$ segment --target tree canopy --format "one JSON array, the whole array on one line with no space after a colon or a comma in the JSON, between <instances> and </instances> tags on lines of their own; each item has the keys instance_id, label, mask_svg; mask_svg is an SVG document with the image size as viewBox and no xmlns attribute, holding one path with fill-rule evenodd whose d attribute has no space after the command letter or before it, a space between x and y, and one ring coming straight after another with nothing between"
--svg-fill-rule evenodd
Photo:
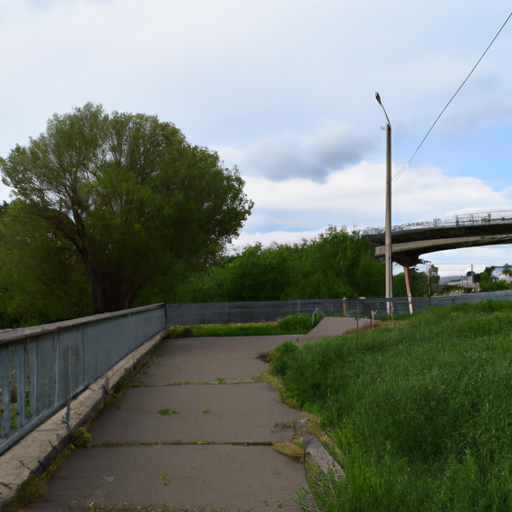
<instances>
[{"instance_id":1,"label":"tree canopy","mask_svg":"<svg viewBox=\"0 0 512 512\"><path fill-rule=\"evenodd\" d=\"M152 298L168 302L261 301L303 299L323 299L364 296L371 297L382 297L384 293L384 265L373 257L373 248L356 232L349 233L346 229L332 226L312 240L303 240L300 244L286 245L275 244L265 248L260 244L247 246L238 254L225 257L222 262L190 277L178 286L173 287L167 286L165 290L152 289L156 295Z\"/></svg>"},{"instance_id":2,"label":"tree canopy","mask_svg":"<svg viewBox=\"0 0 512 512\"><path fill-rule=\"evenodd\" d=\"M13 211L19 219L38 219L30 222L32 229L39 227L38 237L61 248L60 252L73 255L76 262L82 266L90 283L95 313L112 311L131 307L139 291L172 262L183 261L188 265L197 265L214 260L233 237L237 236L253 205L243 191L244 183L236 168L224 168L216 152L188 143L180 130L170 123L161 122L154 116L113 112L108 115L101 105L88 104L65 115L54 115L48 122L46 132L29 142L26 147L16 146L6 159L0 159L0 167L4 183L12 188L22 204Z\"/></svg>"}]
</instances>

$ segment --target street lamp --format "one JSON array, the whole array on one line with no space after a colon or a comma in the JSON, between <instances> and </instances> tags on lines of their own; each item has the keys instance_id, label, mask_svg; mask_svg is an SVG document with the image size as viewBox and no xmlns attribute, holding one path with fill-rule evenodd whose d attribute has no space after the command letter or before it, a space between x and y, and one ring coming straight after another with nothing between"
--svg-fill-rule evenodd
<instances>
[{"instance_id":1,"label":"street lamp","mask_svg":"<svg viewBox=\"0 0 512 512\"><path fill-rule=\"evenodd\" d=\"M392 312L392 305L390 300L393 296L392 289L392 250L391 227L391 133L392 133L390 120L382 103L379 93L376 91L375 96L377 101L382 108L386 117L387 122L386 131L386 199L385 222L385 259L386 305L386 311L389 316Z\"/></svg>"}]
</instances>

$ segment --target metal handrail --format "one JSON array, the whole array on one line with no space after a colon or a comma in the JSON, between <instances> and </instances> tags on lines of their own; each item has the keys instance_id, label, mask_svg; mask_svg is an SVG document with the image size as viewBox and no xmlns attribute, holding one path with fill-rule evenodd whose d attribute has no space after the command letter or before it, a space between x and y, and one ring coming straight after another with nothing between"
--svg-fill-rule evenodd
<instances>
[{"instance_id":1,"label":"metal handrail","mask_svg":"<svg viewBox=\"0 0 512 512\"><path fill-rule=\"evenodd\" d=\"M165 303L151 306L92 316L68 321L26 328L0 331L0 454L67 404L67 412L63 420L71 429L70 416L70 403L73 398L127 355L167 327Z\"/></svg>"}]
</instances>

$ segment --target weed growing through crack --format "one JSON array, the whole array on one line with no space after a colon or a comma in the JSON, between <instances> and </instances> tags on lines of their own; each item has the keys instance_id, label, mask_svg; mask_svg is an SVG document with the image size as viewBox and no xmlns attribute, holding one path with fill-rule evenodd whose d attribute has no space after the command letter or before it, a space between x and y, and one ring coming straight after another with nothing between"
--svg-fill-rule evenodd
<instances>
[{"instance_id":1,"label":"weed growing through crack","mask_svg":"<svg viewBox=\"0 0 512 512\"><path fill-rule=\"evenodd\" d=\"M162 416L167 416L175 414L179 414L179 412L175 410L167 409L162 409L156 412Z\"/></svg>"},{"instance_id":2,"label":"weed growing through crack","mask_svg":"<svg viewBox=\"0 0 512 512\"><path fill-rule=\"evenodd\" d=\"M76 448L80 448L85 447L92 442L92 436L85 427L79 427L73 434L71 438L72 445Z\"/></svg>"},{"instance_id":3,"label":"weed growing through crack","mask_svg":"<svg viewBox=\"0 0 512 512\"><path fill-rule=\"evenodd\" d=\"M164 483L164 487L166 487L170 484L169 475L167 472L163 471L162 472L162 478Z\"/></svg>"},{"instance_id":4,"label":"weed growing through crack","mask_svg":"<svg viewBox=\"0 0 512 512\"><path fill-rule=\"evenodd\" d=\"M210 409L206 409L202 411L202 414L210 414L211 412L211 410Z\"/></svg>"},{"instance_id":5,"label":"weed growing through crack","mask_svg":"<svg viewBox=\"0 0 512 512\"><path fill-rule=\"evenodd\" d=\"M46 493L46 483L55 472L71 454L76 448L85 447L91 442L92 437L84 426L75 431L71 438L70 443L59 453L55 459L41 475L32 474L18 489L14 498L2 508L2 512L13 512L24 507Z\"/></svg>"}]
</instances>

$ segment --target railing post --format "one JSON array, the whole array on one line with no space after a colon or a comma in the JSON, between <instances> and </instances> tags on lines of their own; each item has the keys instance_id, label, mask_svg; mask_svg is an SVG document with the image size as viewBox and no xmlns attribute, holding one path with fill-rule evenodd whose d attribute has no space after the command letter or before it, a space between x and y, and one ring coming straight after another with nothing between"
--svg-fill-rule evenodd
<instances>
[{"instance_id":1,"label":"railing post","mask_svg":"<svg viewBox=\"0 0 512 512\"><path fill-rule=\"evenodd\" d=\"M72 428L71 419L71 400L72 392L71 385L72 387L71 370L71 349L68 343L62 350L63 365L65 369L64 372L64 388L66 399L66 414L62 418L62 423L66 424L70 433Z\"/></svg>"},{"instance_id":2,"label":"railing post","mask_svg":"<svg viewBox=\"0 0 512 512\"><path fill-rule=\"evenodd\" d=\"M37 394L38 374L38 343L32 340L29 343L29 398L31 417L36 417L39 412L39 407Z\"/></svg>"},{"instance_id":3,"label":"railing post","mask_svg":"<svg viewBox=\"0 0 512 512\"><path fill-rule=\"evenodd\" d=\"M16 369L17 401L17 429L21 428L25 423L25 418L26 414L25 407L25 396L26 374L26 342L16 344Z\"/></svg>"},{"instance_id":4,"label":"railing post","mask_svg":"<svg viewBox=\"0 0 512 512\"><path fill-rule=\"evenodd\" d=\"M7 437L11 429L11 419L10 372L10 347L0 347L0 386L2 393L3 426L3 430L2 437Z\"/></svg>"}]
</instances>

